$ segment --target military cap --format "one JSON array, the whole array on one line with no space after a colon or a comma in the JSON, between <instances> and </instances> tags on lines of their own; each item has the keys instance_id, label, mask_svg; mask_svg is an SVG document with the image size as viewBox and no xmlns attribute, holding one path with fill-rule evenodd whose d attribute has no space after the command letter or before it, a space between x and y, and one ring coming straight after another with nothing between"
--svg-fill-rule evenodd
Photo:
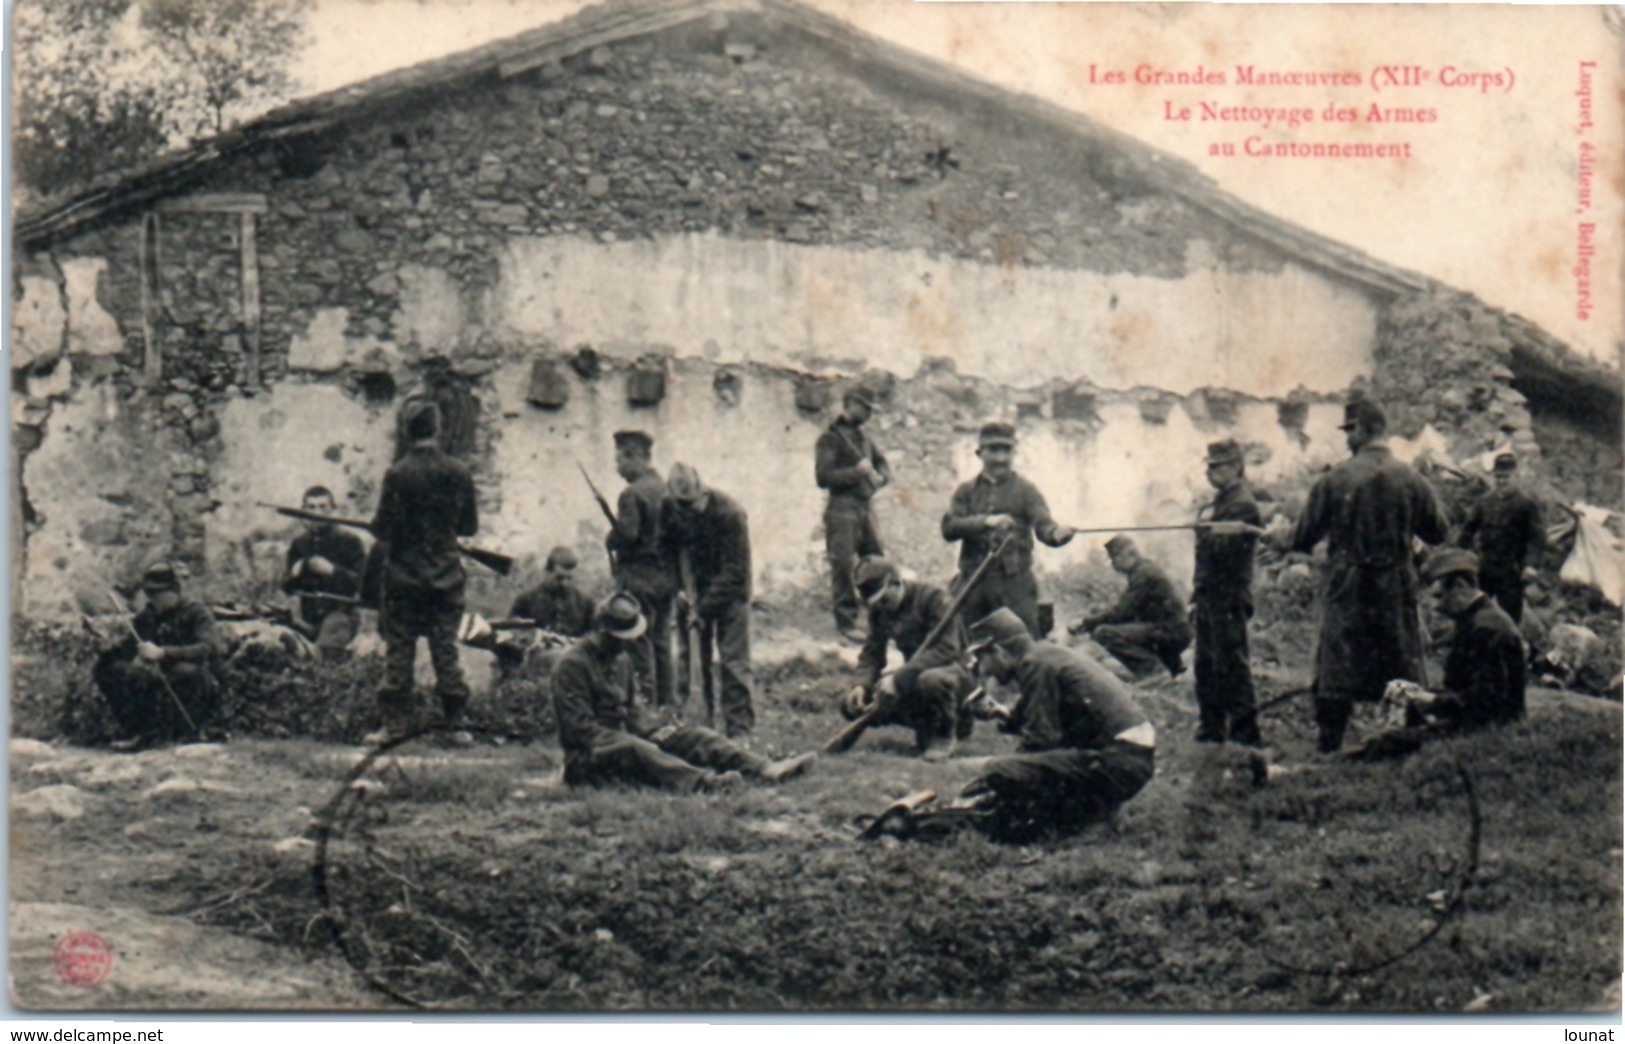
<instances>
[{"instance_id":1,"label":"military cap","mask_svg":"<svg viewBox=\"0 0 1625 1044\"><path fill-rule=\"evenodd\" d=\"M1000 644L1015 638L1029 635L1026 626L1012 610L1001 607L971 625L969 632L970 644L966 652L977 653L995 644Z\"/></svg>"},{"instance_id":2,"label":"military cap","mask_svg":"<svg viewBox=\"0 0 1625 1044\"><path fill-rule=\"evenodd\" d=\"M673 465L667 478L667 493L672 499L683 502L691 502L700 499L704 494L704 489L697 471L690 465L680 462Z\"/></svg>"},{"instance_id":3,"label":"military cap","mask_svg":"<svg viewBox=\"0 0 1625 1044\"><path fill-rule=\"evenodd\" d=\"M1496 456L1493 468L1494 472L1511 472L1517 470L1518 464L1517 460L1514 454L1510 453L1503 453Z\"/></svg>"},{"instance_id":4,"label":"military cap","mask_svg":"<svg viewBox=\"0 0 1625 1044\"><path fill-rule=\"evenodd\" d=\"M571 547L561 546L554 547L549 553L546 560L546 567L551 570L556 568L571 572L579 565L579 558Z\"/></svg>"},{"instance_id":5,"label":"military cap","mask_svg":"<svg viewBox=\"0 0 1625 1044\"><path fill-rule=\"evenodd\" d=\"M1344 423L1340 426L1340 430L1348 430L1359 424L1374 432L1385 432L1387 428L1387 418L1385 412L1376 404L1364 398L1355 398L1346 403Z\"/></svg>"},{"instance_id":6,"label":"military cap","mask_svg":"<svg viewBox=\"0 0 1625 1044\"><path fill-rule=\"evenodd\" d=\"M860 402L873 409L876 404L873 392L862 385L852 385L847 388L843 394L843 403L848 404Z\"/></svg>"},{"instance_id":7,"label":"military cap","mask_svg":"<svg viewBox=\"0 0 1625 1044\"><path fill-rule=\"evenodd\" d=\"M634 596L626 592L617 592L602 600L596 607L594 613L594 627L616 638L629 641L640 637L646 632L647 622L641 611L640 604Z\"/></svg>"},{"instance_id":8,"label":"military cap","mask_svg":"<svg viewBox=\"0 0 1625 1044\"><path fill-rule=\"evenodd\" d=\"M1206 464L1211 466L1244 463L1244 454L1238 442L1233 439L1227 439L1208 444Z\"/></svg>"},{"instance_id":9,"label":"military cap","mask_svg":"<svg viewBox=\"0 0 1625 1044\"><path fill-rule=\"evenodd\" d=\"M1122 552L1135 549L1136 545L1132 538L1124 534L1117 534L1108 540L1105 545L1108 555L1115 557Z\"/></svg>"},{"instance_id":10,"label":"military cap","mask_svg":"<svg viewBox=\"0 0 1625 1044\"><path fill-rule=\"evenodd\" d=\"M145 571L142 581L142 589L149 593L155 593L171 590L177 590L180 585L179 577L173 565L166 562L152 565Z\"/></svg>"},{"instance_id":11,"label":"military cap","mask_svg":"<svg viewBox=\"0 0 1625 1044\"><path fill-rule=\"evenodd\" d=\"M432 438L438 434L440 417L438 407L430 400L417 400L408 403L405 409L404 428L408 437L415 440Z\"/></svg>"},{"instance_id":12,"label":"military cap","mask_svg":"<svg viewBox=\"0 0 1625 1044\"><path fill-rule=\"evenodd\" d=\"M647 432L640 430L622 430L614 433L612 437L617 448L628 447L640 448L646 454L652 451L653 439Z\"/></svg>"},{"instance_id":13,"label":"military cap","mask_svg":"<svg viewBox=\"0 0 1625 1044\"><path fill-rule=\"evenodd\" d=\"M989 422L980 429L979 438L979 446L1008 446L1012 447L1016 445L1016 435L1014 426L1008 423L1000 422Z\"/></svg>"},{"instance_id":14,"label":"military cap","mask_svg":"<svg viewBox=\"0 0 1625 1044\"><path fill-rule=\"evenodd\" d=\"M900 575L897 567L884 557L876 555L863 557L857 565L854 572L854 583L861 597L868 603L872 603L878 598L889 582Z\"/></svg>"},{"instance_id":15,"label":"military cap","mask_svg":"<svg viewBox=\"0 0 1625 1044\"><path fill-rule=\"evenodd\" d=\"M1453 548L1446 548L1435 553L1426 561L1423 572L1424 580L1429 583L1452 575L1466 574L1478 577L1480 565L1478 556L1470 551Z\"/></svg>"}]
</instances>

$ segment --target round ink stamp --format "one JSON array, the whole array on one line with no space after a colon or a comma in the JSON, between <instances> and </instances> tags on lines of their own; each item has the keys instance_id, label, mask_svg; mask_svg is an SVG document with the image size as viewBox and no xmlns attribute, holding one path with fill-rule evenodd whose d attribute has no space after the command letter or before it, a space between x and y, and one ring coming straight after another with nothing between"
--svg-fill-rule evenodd
<instances>
[{"instance_id":1,"label":"round ink stamp","mask_svg":"<svg viewBox=\"0 0 1625 1044\"><path fill-rule=\"evenodd\" d=\"M89 988L97 987L106 979L113 961L112 949L103 937L92 931L76 931L60 939L54 949L54 966L58 977L63 983Z\"/></svg>"}]
</instances>

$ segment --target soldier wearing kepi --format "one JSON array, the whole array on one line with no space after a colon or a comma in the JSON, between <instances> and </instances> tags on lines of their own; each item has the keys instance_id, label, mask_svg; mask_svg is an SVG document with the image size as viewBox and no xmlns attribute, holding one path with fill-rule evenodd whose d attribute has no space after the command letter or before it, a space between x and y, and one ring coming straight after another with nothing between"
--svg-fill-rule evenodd
<instances>
[{"instance_id":1,"label":"soldier wearing kepi","mask_svg":"<svg viewBox=\"0 0 1625 1044\"><path fill-rule=\"evenodd\" d=\"M725 732L731 738L749 733L754 726L750 651L751 549L746 510L729 496L703 485L695 468L679 462L671 467L660 528L664 554L672 573L680 575L679 559L687 554L695 583L694 604L689 608L701 622L700 648L707 700L713 683L711 665L713 657L720 662L720 702ZM679 599L688 600L686 592L679 592Z\"/></svg>"},{"instance_id":2,"label":"soldier wearing kepi","mask_svg":"<svg viewBox=\"0 0 1625 1044\"><path fill-rule=\"evenodd\" d=\"M1479 560L1473 553L1452 548L1436 552L1423 570L1438 608L1453 619L1455 626L1445 667L1442 692L1434 693L1403 683L1391 687L1384 699L1403 699L1404 728L1374 737L1350 757L1372 759L1407 753L1431 737L1519 721L1525 714L1526 652L1515 623L1478 585Z\"/></svg>"},{"instance_id":3,"label":"soldier wearing kepi","mask_svg":"<svg viewBox=\"0 0 1625 1044\"><path fill-rule=\"evenodd\" d=\"M653 438L643 431L629 430L614 433L616 470L628 484L618 498L616 523L605 542L612 555L616 584L637 598L649 623L643 646L634 656L641 682L660 707L674 705L671 640L673 604L677 586L669 561L663 556L660 525L666 484L651 463Z\"/></svg>"},{"instance_id":4,"label":"soldier wearing kepi","mask_svg":"<svg viewBox=\"0 0 1625 1044\"><path fill-rule=\"evenodd\" d=\"M975 688L975 681L963 664L965 643L963 623L957 618L947 622L927 649L920 646L948 613L952 602L942 589L903 578L896 566L878 556L860 560L854 575L858 591L868 607L868 636L857 664L865 680L848 692L842 703L842 715L853 721L879 702L888 708L873 724L880 725L898 724L914 728L920 751L926 761L942 761L953 755L961 701ZM891 674L884 673L889 642L905 657L905 665Z\"/></svg>"},{"instance_id":5,"label":"soldier wearing kepi","mask_svg":"<svg viewBox=\"0 0 1625 1044\"><path fill-rule=\"evenodd\" d=\"M133 632L126 641L102 654L93 669L93 680L108 702L122 737L113 744L117 750L133 750L163 742L197 738L197 731L212 723L220 702L219 662L225 647L208 608L184 596L176 569L167 563L149 567L142 580L147 605L133 618Z\"/></svg>"},{"instance_id":6,"label":"soldier wearing kepi","mask_svg":"<svg viewBox=\"0 0 1625 1044\"><path fill-rule=\"evenodd\" d=\"M406 454L387 470L371 530L385 549L379 629L386 643L385 678L378 695L388 734L397 735L411 730L417 710L412 671L419 637L427 638L444 722L457 723L466 711L469 694L459 660L457 631L463 615L466 576L457 539L473 535L479 528L474 483L466 466L443 453L437 445L439 413L431 402L410 403L402 428L412 443ZM453 741L469 740L465 733L452 733Z\"/></svg>"},{"instance_id":7,"label":"soldier wearing kepi","mask_svg":"<svg viewBox=\"0 0 1625 1044\"><path fill-rule=\"evenodd\" d=\"M1009 710L985 698L973 704L977 712L999 722L1001 729L1021 736L1019 753L995 759L962 791L954 806L992 812L985 825L998 839L1022 844L1046 835L1074 832L1090 823L1107 818L1145 787L1154 774L1155 730L1123 684L1087 657L1049 641L1034 640L1014 613L1002 608L971 626L970 649L977 657L979 674L1017 685L1021 696Z\"/></svg>"},{"instance_id":8,"label":"soldier wearing kepi","mask_svg":"<svg viewBox=\"0 0 1625 1044\"><path fill-rule=\"evenodd\" d=\"M360 536L327 522L306 522L306 531L294 539L288 550L281 586L284 593L300 595L297 619L299 629L314 641L325 660L343 660L359 626L356 603L366 560L366 550ZM333 494L324 486L313 486L302 495L302 510L330 516L336 508Z\"/></svg>"},{"instance_id":9,"label":"soldier wearing kepi","mask_svg":"<svg viewBox=\"0 0 1625 1044\"><path fill-rule=\"evenodd\" d=\"M854 587L853 568L860 557L883 554L871 502L872 495L892 479L887 460L862 427L874 411L870 392L858 386L845 391L842 413L817 440L815 451L815 475L818 486L830 492L824 518L827 555L832 577L832 602L837 628L848 640L863 641L864 635L857 622L859 606Z\"/></svg>"},{"instance_id":10,"label":"soldier wearing kepi","mask_svg":"<svg viewBox=\"0 0 1625 1044\"><path fill-rule=\"evenodd\" d=\"M1218 495L1198 514L1200 523L1237 523L1237 533L1217 527L1197 529L1193 597L1195 652L1195 692L1200 718L1196 741L1261 745L1249 655L1247 624L1253 614L1252 581L1255 550L1263 519L1245 476L1245 460L1241 448L1233 439L1210 444L1206 461L1206 478Z\"/></svg>"},{"instance_id":11,"label":"soldier wearing kepi","mask_svg":"<svg viewBox=\"0 0 1625 1044\"><path fill-rule=\"evenodd\" d=\"M1475 505L1460 535L1460 546L1477 551L1481 564L1480 581L1483 592L1493 598L1514 622L1521 621L1524 596L1524 582L1535 574L1527 568L1528 556L1544 547L1545 537L1538 504L1515 486L1517 459L1511 452L1496 456L1493 471L1494 488Z\"/></svg>"},{"instance_id":12,"label":"soldier wearing kepi","mask_svg":"<svg viewBox=\"0 0 1625 1044\"><path fill-rule=\"evenodd\" d=\"M1127 584L1114 607L1082 618L1069 629L1072 634L1087 632L1139 680L1148 677L1163 667L1173 677L1183 672L1182 654L1191 644L1191 631L1186 607L1163 569L1142 554L1132 539L1120 533L1107 542L1106 549L1113 568L1127 578Z\"/></svg>"},{"instance_id":13,"label":"soldier wearing kepi","mask_svg":"<svg viewBox=\"0 0 1625 1044\"><path fill-rule=\"evenodd\" d=\"M1315 664L1315 700L1321 753L1339 750L1355 701L1377 702L1389 681L1397 678L1426 683L1417 599L1418 580L1413 561L1413 539L1436 545L1445 539L1448 524L1432 488L1415 471L1394 458L1386 443L1387 418L1377 404L1359 398L1346 404L1344 429L1353 457L1316 482L1289 541L1289 550L1308 553L1323 539L1329 550L1322 622Z\"/></svg>"},{"instance_id":14,"label":"soldier wearing kepi","mask_svg":"<svg viewBox=\"0 0 1625 1044\"><path fill-rule=\"evenodd\" d=\"M617 659L637 645L645 633L646 623L633 596L617 592L597 607L593 633L566 652L551 677L551 690L565 756L565 782L572 785L633 783L680 791L725 789L747 778L775 784L805 772L816 758L809 753L773 762L748 752L708 728L651 722L613 670Z\"/></svg>"},{"instance_id":15,"label":"soldier wearing kepi","mask_svg":"<svg viewBox=\"0 0 1625 1044\"><path fill-rule=\"evenodd\" d=\"M1013 471L1016 442L1014 426L994 421L981 428L977 453L983 464L978 477L957 487L941 526L944 540L962 543L959 558L959 577L967 579L1007 535L1011 538L997 563L991 567L961 607L962 620L975 621L1004 606L1016 614L1035 637L1039 635L1037 582L1033 570L1033 536L1050 547L1062 547L1074 537L1073 528L1056 523L1041 492L1028 480Z\"/></svg>"}]
</instances>

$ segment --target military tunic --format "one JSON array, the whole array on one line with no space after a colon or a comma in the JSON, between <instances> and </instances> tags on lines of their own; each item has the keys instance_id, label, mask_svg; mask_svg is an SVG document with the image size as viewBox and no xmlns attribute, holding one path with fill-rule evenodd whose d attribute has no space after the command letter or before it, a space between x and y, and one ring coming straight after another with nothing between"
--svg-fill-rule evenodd
<instances>
[{"instance_id":1,"label":"military tunic","mask_svg":"<svg viewBox=\"0 0 1625 1044\"><path fill-rule=\"evenodd\" d=\"M309 596L323 594L352 599L359 595L366 558L365 544L358 535L330 525L325 531L308 530L292 540L286 556L285 571L281 586L285 593L299 595L299 619L308 628L325 659L340 659L357 632L359 622L356 607L341 602ZM306 559L320 556L333 565L333 572L324 578L304 568Z\"/></svg>"},{"instance_id":2,"label":"military tunic","mask_svg":"<svg viewBox=\"0 0 1625 1044\"><path fill-rule=\"evenodd\" d=\"M1201 529L1197 530L1193 598L1195 613L1195 693L1201 717L1197 741L1257 744L1262 741L1257 723L1255 692L1250 668L1247 627L1253 611L1252 582L1257 536L1250 534L1224 535ZM1219 491L1214 501L1199 513L1199 522L1239 522L1262 527L1260 510L1245 479Z\"/></svg>"},{"instance_id":3,"label":"military tunic","mask_svg":"<svg viewBox=\"0 0 1625 1044\"><path fill-rule=\"evenodd\" d=\"M1480 556L1480 585L1483 591L1497 601L1514 622L1521 621L1524 592L1523 572L1527 565L1529 553L1544 546L1545 540L1538 503L1516 488L1490 490L1473 508L1461 534L1460 545L1473 550Z\"/></svg>"},{"instance_id":4,"label":"military tunic","mask_svg":"<svg viewBox=\"0 0 1625 1044\"><path fill-rule=\"evenodd\" d=\"M96 685L106 698L123 737L162 740L197 738L187 721L201 729L211 724L219 708L220 684L219 667L226 646L208 607L186 598L163 614L149 603L132 621L138 639L164 648L164 659L154 662L138 658L134 639L100 655L92 673ZM176 706L177 699L186 713Z\"/></svg>"},{"instance_id":5,"label":"military tunic","mask_svg":"<svg viewBox=\"0 0 1625 1044\"><path fill-rule=\"evenodd\" d=\"M617 524L606 541L613 556L616 584L639 600L648 623L646 637L634 655L641 684L661 707L674 703L671 651L671 629L677 583L662 549L660 525L665 488L659 472L647 466L622 490L617 505Z\"/></svg>"},{"instance_id":6,"label":"military tunic","mask_svg":"<svg viewBox=\"0 0 1625 1044\"><path fill-rule=\"evenodd\" d=\"M1293 551L1309 552L1324 538L1329 546L1323 612L1315 665L1317 713L1322 725L1322 749L1334 750L1339 746L1353 700L1377 702L1389 680L1403 679L1426 683L1417 600L1419 583L1413 559L1413 538L1435 545L1445 540L1448 523L1431 486L1412 469L1394 459L1385 443L1371 442L1316 483L1290 540Z\"/></svg>"},{"instance_id":7,"label":"military tunic","mask_svg":"<svg viewBox=\"0 0 1625 1044\"><path fill-rule=\"evenodd\" d=\"M820 436L815 447L815 479L819 487L830 492L824 515L826 551L831 571L832 605L838 629L854 628L860 610L852 576L855 564L859 557L884 554L871 502L876 487L859 467L866 460L881 475L890 477L888 461L863 428L840 417Z\"/></svg>"},{"instance_id":8,"label":"military tunic","mask_svg":"<svg viewBox=\"0 0 1625 1044\"><path fill-rule=\"evenodd\" d=\"M894 642L906 662L894 675L896 702L874 724L900 724L914 728L922 747L930 737L944 738L952 733L958 721L959 702L974 688L974 680L963 664L966 643L963 621L956 617L948 622L928 648L920 649L926 637L948 614L951 601L942 589L915 582L904 582L905 593L897 609L889 611L875 605L870 609L868 637L859 657L859 670L864 676L864 683L872 689L885 669L888 644Z\"/></svg>"},{"instance_id":9,"label":"military tunic","mask_svg":"<svg viewBox=\"0 0 1625 1044\"><path fill-rule=\"evenodd\" d=\"M1085 627L1100 644L1138 677L1143 677L1155 671L1160 663L1174 676L1182 671L1181 655L1192 641L1187 609L1165 572L1148 558L1142 557L1127 575L1127 585L1112 608L1084 619Z\"/></svg>"},{"instance_id":10,"label":"military tunic","mask_svg":"<svg viewBox=\"0 0 1625 1044\"><path fill-rule=\"evenodd\" d=\"M984 472L956 489L941 525L942 536L949 542L962 542L959 558L960 583L966 581L1008 534L1011 538L997 563L993 564L961 606L961 618L969 625L1002 607L1011 609L1027 626L1030 633L1039 638L1037 581L1033 571L1034 537L1051 547L1060 547L1067 541L1058 536L1061 528L1052 517L1044 497L1032 482L1013 472L996 481ZM981 522L988 515L1009 514L1017 524L1012 530L1002 531L986 529Z\"/></svg>"}]
</instances>

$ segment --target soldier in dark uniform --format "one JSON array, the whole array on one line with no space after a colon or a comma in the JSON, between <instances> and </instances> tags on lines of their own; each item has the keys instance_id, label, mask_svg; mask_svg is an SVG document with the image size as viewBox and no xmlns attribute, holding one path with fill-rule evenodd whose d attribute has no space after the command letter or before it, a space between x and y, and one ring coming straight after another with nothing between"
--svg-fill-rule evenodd
<instances>
[{"instance_id":1,"label":"soldier in dark uniform","mask_svg":"<svg viewBox=\"0 0 1625 1044\"><path fill-rule=\"evenodd\" d=\"M459 663L457 632L463 613L466 576L458 548L458 538L472 536L479 528L474 484L467 466L441 452L437 444L438 411L431 403L421 402L409 406L402 427L413 443L405 455L387 470L371 530L385 549L379 629L386 643L385 677L378 696L390 735L410 730L417 710L412 673L418 638L427 638L444 721L455 724L465 713L470 694ZM466 734L452 733L453 740L462 741Z\"/></svg>"},{"instance_id":2,"label":"soldier in dark uniform","mask_svg":"<svg viewBox=\"0 0 1625 1044\"><path fill-rule=\"evenodd\" d=\"M773 762L743 749L707 728L677 724L658 724L648 719L614 668L617 659L640 641L647 627L633 596L617 591L598 606L592 633L565 653L551 677L551 690L565 757L565 782L572 785L631 783L682 791L725 789L747 777L772 784L805 772L816 758L810 753Z\"/></svg>"},{"instance_id":3,"label":"soldier in dark uniform","mask_svg":"<svg viewBox=\"0 0 1625 1044\"><path fill-rule=\"evenodd\" d=\"M1367 760L1406 754L1432 737L1518 721L1525 715L1526 652L1518 630L1511 618L1478 585L1479 560L1473 553L1449 548L1433 555L1423 570L1438 608L1454 620L1454 631L1446 661L1442 693L1419 692L1406 701L1405 727L1376 736L1349 756Z\"/></svg>"},{"instance_id":4,"label":"soldier in dark uniform","mask_svg":"<svg viewBox=\"0 0 1625 1044\"><path fill-rule=\"evenodd\" d=\"M887 460L862 427L872 414L873 402L868 391L855 387L848 389L843 398L843 412L818 439L815 448L815 475L818 486L830 492L824 516L827 555L831 571L833 609L838 630L851 641L862 641L865 637L857 622L859 606L854 589L853 568L860 557L884 554L870 501L874 493L892 480Z\"/></svg>"},{"instance_id":5,"label":"soldier in dark uniform","mask_svg":"<svg viewBox=\"0 0 1625 1044\"><path fill-rule=\"evenodd\" d=\"M1037 638L1039 634L1037 581L1032 569L1033 536L1050 547L1062 547L1074 537L1073 528L1054 522L1044 497L1030 481L1014 472L1012 465L1016 442L1014 426L992 421L981 428L977 453L984 465L979 476L957 487L940 529L948 542L962 542L959 558L960 582L964 582L1007 535L1012 540L961 606L963 620L975 621L1002 607L1011 609Z\"/></svg>"},{"instance_id":6,"label":"soldier in dark uniform","mask_svg":"<svg viewBox=\"0 0 1625 1044\"><path fill-rule=\"evenodd\" d=\"M359 535L325 522L306 522L306 531L294 539L288 550L281 588L286 593L300 595L297 620L300 630L314 640L324 659L331 661L343 660L359 626L357 610L353 602L358 597L366 559L365 545ZM303 494L302 507L305 511L331 516L335 509L334 495L324 486L313 486Z\"/></svg>"},{"instance_id":7,"label":"soldier in dark uniform","mask_svg":"<svg viewBox=\"0 0 1625 1044\"><path fill-rule=\"evenodd\" d=\"M184 596L176 570L169 563L149 567L142 580L147 604L133 619L134 635L100 656L93 670L93 680L109 704L122 738L114 743L115 750L133 750L164 742L197 738L197 731L211 724L219 708L221 687L218 672L225 646L208 608Z\"/></svg>"},{"instance_id":8,"label":"soldier in dark uniform","mask_svg":"<svg viewBox=\"0 0 1625 1044\"><path fill-rule=\"evenodd\" d=\"M1108 610L1081 618L1069 630L1074 634L1087 632L1108 652L1128 668L1137 679L1148 677L1162 667L1173 677L1183 672L1182 654L1191 644L1191 632L1187 609L1164 570L1140 553L1132 539L1121 533L1111 538L1105 546L1114 569L1127 577L1127 585L1115 605Z\"/></svg>"},{"instance_id":9,"label":"soldier in dark uniform","mask_svg":"<svg viewBox=\"0 0 1625 1044\"><path fill-rule=\"evenodd\" d=\"M509 615L514 618L534 621L539 628L566 637L581 637L591 629L594 607L591 599L576 586L575 579L578 557L569 547L559 546L551 550L545 562L544 578L541 584L518 597L512 605Z\"/></svg>"},{"instance_id":10,"label":"soldier in dark uniform","mask_svg":"<svg viewBox=\"0 0 1625 1044\"><path fill-rule=\"evenodd\" d=\"M1517 459L1512 453L1497 455L1493 472L1494 488L1475 504L1460 535L1460 546L1477 551L1481 564L1480 582L1483 592L1495 600L1514 622L1521 622L1524 593L1528 556L1544 547L1545 537L1538 504L1515 486Z\"/></svg>"},{"instance_id":11,"label":"soldier in dark uniform","mask_svg":"<svg viewBox=\"0 0 1625 1044\"><path fill-rule=\"evenodd\" d=\"M674 705L671 643L673 602L678 584L662 551L660 524L666 484L651 462L653 440L647 433L633 430L614 433L616 468L627 484L618 498L617 521L606 541L612 557L616 585L638 599L649 625L641 648L635 655L638 674L645 691L652 693L657 707Z\"/></svg>"},{"instance_id":12,"label":"soldier in dark uniform","mask_svg":"<svg viewBox=\"0 0 1625 1044\"><path fill-rule=\"evenodd\" d=\"M868 557L860 561L854 575L859 593L868 607L868 635L857 664L865 680L847 693L842 705L843 714L852 721L879 702L887 708L874 725L904 725L914 729L920 751L927 762L950 758L956 746L960 702L975 688L975 681L964 665L965 629L957 614L941 629L929 648L922 649L922 643L949 613L951 600L941 588L903 579L897 567L882 557ZM893 673L885 673L888 646L894 642L906 664Z\"/></svg>"},{"instance_id":13,"label":"soldier in dark uniform","mask_svg":"<svg viewBox=\"0 0 1625 1044\"><path fill-rule=\"evenodd\" d=\"M746 511L734 499L703 485L693 467L679 463L671 467L660 527L664 555L673 574L682 576L680 561L686 555L695 584L694 601L689 608L701 623L702 672L710 704L713 656L719 662L721 680L720 705L726 734L731 738L749 733L754 726L750 634L752 585L750 536ZM687 602L686 591L678 597Z\"/></svg>"},{"instance_id":14,"label":"soldier in dark uniform","mask_svg":"<svg viewBox=\"0 0 1625 1044\"><path fill-rule=\"evenodd\" d=\"M1086 656L1051 642L1035 640L1014 613L1002 608L972 626L969 635L981 674L1018 685L1020 697L1012 709L982 699L972 706L1021 738L1018 754L994 759L962 792L954 806L992 812L985 824L998 839L1022 844L1045 835L1072 832L1107 817L1146 786L1154 774L1155 730L1123 684Z\"/></svg>"},{"instance_id":15,"label":"soldier in dark uniform","mask_svg":"<svg viewBox=\"0 0 1625 1044\"><path fill-rule=\"evenodd\" d=\"M1258 532L1239 529L1244 526L1262 529L1262 517L1245 476L1245 459L1240 447L1233 439L1210 444L1206 464L1207 479L1218 495L1198 516L1199 523L1237 523L1237 533L1216 527L1197 530L1193 596L1195 643L1195 694L1200 714L1197 742L1230 742L1254 746L1262 745L1257 719L1254 685L1250 668L1247 625L1253 614L1252 579Z\"/></svg>"},{"instance_id":16,"label":"soldier in dark uniform","mask_svg":"<svg viewBox=\"0 0 1625 1044\"><path fill-rule=\"evenodd\" d=\"M1347 404L1343 426L1353 457L1317 481L1290 538L1289 550L1308 553L1323 539L1328 543L1328 561L1321 631L1316 656L1315 699L1321 752L1338 751L1355 701L1377 702L1389 681L1398 678L1426 684L1417 600L1418 580L1413 561L1413 539L1436 545L1446 538L1447 521L1432 488L1413 469L1395 460L1386 443L1387 417L1376 404L1358 398Z\"/></svg>"}]
</instances>

